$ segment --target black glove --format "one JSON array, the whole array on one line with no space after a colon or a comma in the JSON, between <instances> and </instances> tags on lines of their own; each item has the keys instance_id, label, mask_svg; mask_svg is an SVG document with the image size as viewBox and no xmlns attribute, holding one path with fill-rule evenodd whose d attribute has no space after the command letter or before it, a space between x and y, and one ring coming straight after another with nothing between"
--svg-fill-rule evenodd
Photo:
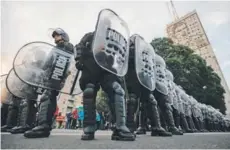
<instances>
[{"instance_id":1,"label":"black glove","mask_svg":"<svg viewBox=\"0 0 230 150\"><path fill-rule=\"evenodd\" d=\"M82 70L83 69L83 65L84 64L80 63L80 61L76 61L76 64L75 65L78 70Z\"/></svg>"}]
</instances>

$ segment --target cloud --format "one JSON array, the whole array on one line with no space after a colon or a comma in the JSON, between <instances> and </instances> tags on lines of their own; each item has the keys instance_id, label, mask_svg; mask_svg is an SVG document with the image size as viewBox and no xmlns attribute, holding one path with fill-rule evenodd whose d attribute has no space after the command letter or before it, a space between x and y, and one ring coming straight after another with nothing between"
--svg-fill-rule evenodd
<instances>
[{"instance_id":1,"label":"cloud","mask_svg":"<svg viewBox=\"0 0 230 150\"><path fill-rule=\"evenodd\" d=\"M12 61L15 54L22 45L32 41L43 41L53 43L53 41L47 35L47 30L50 28L60 27L67 31L70 37L70 43L77 44L84 34L93 30L94 30L99 11L104 8L109 8L113 10L125 20L129 26L131 34L138 33L142 36L149 42L155 37L161 37L165 36L165 31L166 25L172 21L172 16L169 15L165 2L146 2L141 1L125 2L84 2L80 1L76 2L71 1L63 2L59 1L55 2L48 2L44 1L40 2L2 2L2 33L1 44L2 56L8 57L1 60L10 68L12 67ZM180 2L178 1L174 3L179 15L182 16L196 8L206 31L209 37L214 44L215 49L222 66L222 60L226 60L226 49L230 46L226 46L220 41L227 40L227 36L223 36L224 34L228 34L227 29L223 32L220 31L224 25L229 24L230 10L228 9L229 3L221 2ZM213 32L220 34L222 36L216 36ZM215 28L221 26L221 28Z\"/></svg>"},{"instance_id":2,"label":"cloud","mask_svg":"<svg viewBox=\"0 0 230 150\"><path fill-rule=\"evenodd\" d=\"M230 16L228 12L212 12L206 15L206 20L209 22L207 23L214 24L216 27L221 25L224 24L225 24L229 22L229 18Z\"/></svg>"},{"instance_id":3,"label":"cloud","mask_svg":"<svg viewBox=\"0 0 230 150\"><path fill-rule=\"evenodd\" d=\"M230 59L229 61L225 61L222 65L223 71L225 69L230 70Z\"/></svg>"}]
</instances>

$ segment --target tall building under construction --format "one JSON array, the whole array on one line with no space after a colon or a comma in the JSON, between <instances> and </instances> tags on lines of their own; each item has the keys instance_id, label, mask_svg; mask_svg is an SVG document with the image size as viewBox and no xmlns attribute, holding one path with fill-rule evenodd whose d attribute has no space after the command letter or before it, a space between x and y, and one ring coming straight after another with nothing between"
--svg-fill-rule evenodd
<instances>
[{"instance_id":1,"label":"tall building under construction","mask_svg":"<svg viewBox=\"0 0 230 150\"><path fill-rule=\"evenodd\" d=\"M198 15L196 11L194 10L195 11L191 12L186 15L182 17L177 19L171 23L167 25L166 32L167 32L167 36L172 39L175 44L179 44L187 46L191 48L195 53L199 55L204 59L206 60L207 64L208 65L212 67L214 71L218 74L221 79L221 83L224 88L226 92L224 96L225 96L225 100L227 111L228 116L230 116L230 91L228 87L222 72L215 55L213 51L213 49L209 41L201 22Z\"/></svg>"}]
</instances>

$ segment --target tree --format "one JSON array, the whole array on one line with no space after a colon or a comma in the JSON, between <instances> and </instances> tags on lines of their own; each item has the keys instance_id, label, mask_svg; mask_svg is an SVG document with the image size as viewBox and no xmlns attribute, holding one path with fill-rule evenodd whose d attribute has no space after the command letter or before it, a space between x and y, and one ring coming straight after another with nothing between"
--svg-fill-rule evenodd
<instances>
[{"instance_id":1,"label":"tree","mask_svg":"<svg viewBox=\"0 0 230 150\"><path fill-rule=\"evenodd\" d=\"M206 62L203 58L198 55L194 54L193 50L186 46L180 45L174 45L171 39L165 38L157 38L152 41L151 44L155 50L156 53L164 58L168 69L173 73L174 77L174 82L179 85L181 85L187 94L191 95L195 98L200 102L213 106L213 107L221 110L219 111L225 114L226 109L223 95L225 91L220 82L221 80L219 76L215 73L211 67L207 66Z\"/></svg>"},{"instance_id":2,"label":"tree","mask_svg":"<svg viewBox=\"0 0 230 150\"><path fill-rule=\"evenodd\" d=\"M109 112L108 101L108 97L106 93L100 89L97 94L96 103L96 107L98 112L105 112L105 113Z\"/></svg>"}]
</instances>

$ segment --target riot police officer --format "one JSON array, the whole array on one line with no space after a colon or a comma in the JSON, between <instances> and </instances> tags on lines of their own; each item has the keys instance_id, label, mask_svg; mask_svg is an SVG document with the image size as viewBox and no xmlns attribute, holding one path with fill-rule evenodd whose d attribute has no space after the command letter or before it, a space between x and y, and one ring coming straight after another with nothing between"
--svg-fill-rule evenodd
<instances>
[{"instance_id":1,"label":"riot police officer","mask_svg":"<svg viewBox=\"0 0 230 150\"><path fill-rule=\"evenodd\" d=\"M129 30L127 25L125 21L120 18L116 13L108 9L104 9L99 12L97 24L94 32L87 33L81 40L79 44L76 45L77 53L76 62L77 60L76 66L78 69L82 69L82 74L80 80L80 86L83 92L84 121L83 122L83 134L81 138L83 140L93 140L96 129L96 106L95 102L98 89L101 87L104 92L107 93L109 100L109 105L113 120L115 124L111 138L113 140L122 140L131 141L135 140L134 134L130 132L126 125L125 91L122 87L122 81L120 77L125 75L127 71L129 46L128 44L129 36ZM114 27L113 21L118 21ZM112 19L117 18L114 20Z\"/></svg>"},{"instance_id":2,"label":"riot police officer","mask_svg":"<svg viewBox=\"0 0 230 150\"><path fill-rule=\"evenodd\" d=\"M19 108L21 100L21 99L13 95L12 95L10 104L9 104L7 117L6 121L6 125L2 126L1 128L1 132L10 132L13 127L17 126L19 117L20 115Z\"/></svg>"},{"instance_id":3,"label":"riot police officer","mask_svg":"<svg viewBox=\"0 0 230 150\"><path fill-rule=\"evenodd\" d=\"M95 101L97 93L101 85L102 90L108 94L109 100L109 104L110 108L113 118L113 122L116 122L116 126L113 132L112 136L112 140L131 140L131 141L135 139L134 135L132 134L126 126L126 121L125 114L126 112L124 102L124 97L125 95L124 90L121 85L122 79L117 76L104 70L95 62L91 49L92 44L93 40L94 32L91 32L84 35L79 44L76 45L78 56L76 59L76 67L82 70L82 74L80 80L80 86L83 92L83 98L84 116L83 127L84 125L83 131L82 140L90 140L94 139L94 134L96 130L96 110Z\"/></svg>"},{"instance_id":4,"label":"riot police officer","mask_svg":"<svg viewBox=\"0 0 230 150\"><path fill-rule=\"evenodd\" d=\"M179 131L180 130L176 128L172 112L172 109L171 104L172 98L169 94L168 83L166 76L166 65L164 60L161 56L157 55L156 54L155 60L156 58L156 71L157 79L156 86L156 90L154 90L154 96L155 96L159 106L161 115L161 119L168 127L168 131L175 135L182 135L183 133Z\"/></svg>"},{"instance_id":5,"label":"riot police officer","mask_svg":"<svg viewBox=\"0 0 230 150\"><path fill-rule=\"evenodd\" d=\"M147 111L145 115L146 119L149 118L151 126L151 136L172 136L171 133L165 131L165 129L161 127L160 119L157 106L157 102L151 92L155 89L155 62L154 60L155 54L154 50L151 45L144 41L142 37L138 35L133 35L130 39L130 46L129 65L128 72L126 76L125 80L127 84L127 88L129 97L127 101L127 125L131 131L134 131L136 127L135 125L134 118L138 103L138 98L142 104L142 109ZM147 124L146 120L142 120L140 123L144 126ZM142 118L144 115L142 112ZM145 130L142 132L146 132Z\"/></svg>"},{"instance_id":6,"label":"riot police officer","mask_svg":"<svg viewBox=\"0 0 230 150\"><path fill-rule=\"evenodd\" d=\"M38 115L38 125L31 130L28 131L24 133L24 136L28 138L35 138L48 137L50 134L51 129L52 131L52 120L54 113L56 109L57 103L57 97L59 93L58 91L54 90L46 90L42 95L40 99L40 107ZM67 33L62 29L60 28L58 28L53 31L52 36L54 38L55 42L57 48L62 50L68 53L73 54L74 52L74 46L70 43L69 42L69 37ZM44 67L47 68L49 68L49 66L52 62L52 58L47 58L49 59L46 63Z\"/></svg>"},{"instance_id":7,"label":"riot police officer","mask_svg":"<svg viewBox=\"0 0 230 150\"><path fill-rule=\"evenodd\" d=\"M176 85L175 88L176 86L175 90L176 88L176 94L178 98L178 107L180 111L180 122L182 123L180 123L183 130L183 132L190 133L194 132L189 128L188 123L185 116L186 112L184 111L186 111L184 105L184 101L183 101L181 96L182 92L180 88L181 88L180 86Z\"/></svg>"}]
</instances>

